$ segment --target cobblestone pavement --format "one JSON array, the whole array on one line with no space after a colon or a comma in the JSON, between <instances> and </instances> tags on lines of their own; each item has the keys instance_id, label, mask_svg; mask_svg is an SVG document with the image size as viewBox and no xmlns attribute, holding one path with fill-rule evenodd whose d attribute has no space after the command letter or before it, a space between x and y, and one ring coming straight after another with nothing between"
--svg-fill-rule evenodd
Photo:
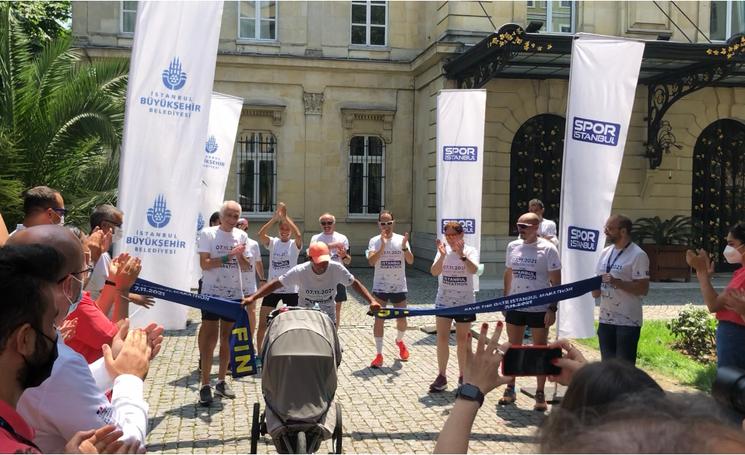
<instances>
[{"instance_id":1,"label":"cobblestone pavement","mask_svg":"<svg viewBox=\"0 0 745 455\"><path fill-rule=\"evenodd\" d=\"M449 388L445 393L428 394L428 386L436 374L435 338L417 329L434 322L432 317L410 318L406 341L412 354L408 362L397 361L397 349L394 343L394 326L389 321L386 332L383 369L368 368L374 354L371 320L365 313L367 308L350 292L351 300L344 306L339 333L344 350L343 359L339 372L337 399L343 407L343 446L346 453L431 453L438 434L453 403L458 374L453 338L448 372ZM198 352L196 340L199 313L193 310L188 314L193 322L185 330L168 332L160 356L153 362L146 384L146 398L150 405L150 433L148 437L148 451L175 453L248 453L250 445L250 431L253 402L260 401L263 410L260 379L252 376L231 382L237 396L235 400L218 399L208 408L197 405L199 381L197 371ZM534 452L535 431L545 416L532 410L532 400L524 394L518 394L517 406L499 407L500 389L489 394L475 421L470 447L471 453L503 453ZM703 304L696 283L654 283L646 302L645 319L670 319L686 303ZM436 291L436 280L425 272L408 271L411 304L432 304ZM372 282L372 269L352 269L353 273L366 285ZM260 441L259 453L277 453L268 435ZM665 378L658 378L665 388L677 390L684 388ZM479 300L502 294L497 288L479 293ZM496 321L499 315L479 315L479 321ZM582 348L590 358L597 358L597 352ZM518 387L532 385L529 380L518 380ZM721 288L726 282L722 277L714 282ZM319 453L330 452L330 445L321 447Z\"/></svg>"}]
</instances>

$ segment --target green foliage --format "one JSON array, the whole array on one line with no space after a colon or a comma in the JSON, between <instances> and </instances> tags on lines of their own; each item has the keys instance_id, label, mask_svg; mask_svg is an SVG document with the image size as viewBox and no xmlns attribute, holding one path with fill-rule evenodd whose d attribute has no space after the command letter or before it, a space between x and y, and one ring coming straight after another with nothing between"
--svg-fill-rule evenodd
<instances>
[{"instance_id":1,"label":"green foliage","mask_svg":"<svg viewBox=\"0 0 745 455\"><path fill-rule=\"evenodd\" d=\"M34 51L41 50L46 43L59 37L67 36L71 33L67 27L71 19L71 1L14 1L9 4L13 14L26 35L30 40Z\"/></svg>"},{"instance_id":2,"label":"green foliage","mask_svg":"<svg viewBox=\"0 0 745 455\"><path fill-rule=\"evenodd\" d=\"M716 373L716 364L712 362L699 361L687 355L673 347L677 340L667 326L669 322L658 320L646 320L642 326L637 355L637 366L642 369L656 372L673 379L682 384L695 387L706 392L710 392ZM599 349L598 339L596 337L576 341L591 348Z\"/></svg>"},{"instance_id":3,"label":"green foliage","mask_svg":"<svg viewBox=\"0 0 745 455\"><path fill-rule=\"evenodd\" d=\"M671 218L666 220L662 220L657 216L649 218L640 218L634 222L634 227L632 231L632 237L635 242L641 244L647 240L652 243L659 245L689 245L692 234L692 221L690 217L681 215L676 215Z\"/></svg>"},{"instance_id":4,"label":"green foliage","mask_svg":"<svg viewBox=\"0 0 745 455\"><path fill-rule=\"evenodd\" d=\"M694 307L691 303L678 313L678 317L668 322L667 327L676 338L676 342L674 346L699 361L707 361L711 360L715 348L716 332L716 321L710 315L706 309Z\"/></svg>"},{"instance_id":5,"label":"green foliage","mask_svg":"<svg viewBox=\"0 0 745 455\"><path fill-rule=\"evenodd\" d=\"M10 226L20 221L20 190L38 185L47 185L61 191L70 213L66 218L72 223L83 227L93 205L115 200L118 174L119 149L122 134L128 61L114 60L86 62L71 48L71 36L61 36L46 43L40 51L35 53L30 39L7 3L0 3L0 161L0 203L6 223Z\"/></svg>"}]
</instances>

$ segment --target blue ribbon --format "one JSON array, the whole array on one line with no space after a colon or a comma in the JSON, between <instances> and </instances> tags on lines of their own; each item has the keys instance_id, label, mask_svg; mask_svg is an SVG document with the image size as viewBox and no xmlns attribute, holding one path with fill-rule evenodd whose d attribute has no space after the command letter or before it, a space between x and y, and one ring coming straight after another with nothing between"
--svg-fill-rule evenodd
<instances>
[{"instance_id":1,"label":"blue ribbon","mask_svg":"<svg viewBox=\"0 0 745 455\"><path fill-rule=\"evenodd\" d=\"M601 282L601 276L591 278L549 288L512 295L454 307L417 309L403 308L385 308L375 313L367 313L380 319L389 319L416 316L449 316L465 314L472 314L512 310L548 304L562 300L574 298L600 288Z\"/></svg>"},{"instance_id":2,"label":"blue ribbon","mask_svg":"<svg viewBox=\"0 0 745 455\"><path fill-rule=\"evenodd\" d=\"M230 342L230 367L232 376L236 378L256 374L256 359L247 312L243 308L241 304L236 301L187 292L167 287L138 278L131 289L133 293L162 299L213 313L225 318L234 320L235 324L231 333Z\"/></svg>"}]
</instances>

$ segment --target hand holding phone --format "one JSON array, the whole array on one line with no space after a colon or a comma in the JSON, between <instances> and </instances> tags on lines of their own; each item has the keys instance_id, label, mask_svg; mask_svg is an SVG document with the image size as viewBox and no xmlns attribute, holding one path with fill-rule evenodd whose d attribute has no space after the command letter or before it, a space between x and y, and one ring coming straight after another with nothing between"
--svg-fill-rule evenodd
<instances>
[{"instance_id":1,"label":"hand holding phone","mask_svg":"<svg viewBox=\"0 0 745 455\"><path fill-rule=\"evenodd\" d=\"M521 346L513 346L506 352L502 362L502 374L505 376L534 376L547 375L556 376L561 373L561 369L552 362L562 357L562 351L560 347L551 347L543 345L523 345Z\"/></svg>"}]
</instances>

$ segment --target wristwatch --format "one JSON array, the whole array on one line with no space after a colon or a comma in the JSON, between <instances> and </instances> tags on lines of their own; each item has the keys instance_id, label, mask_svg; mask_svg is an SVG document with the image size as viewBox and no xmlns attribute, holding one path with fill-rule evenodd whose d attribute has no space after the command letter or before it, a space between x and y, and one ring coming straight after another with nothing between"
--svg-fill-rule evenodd
<instances>
[{"instance_id":1,"label":"wristwatch","mask_svg":"<svg viewBox=\"0 0 745 455\"><path fill-rule=\"evenodd\" d=\"M456 394L456 398L462 398L466 400L478 402L480 408L483 404L484 400L484 395L477 386L468 383L464 383L457 389Z\"/></svg>"}]
</instances>

